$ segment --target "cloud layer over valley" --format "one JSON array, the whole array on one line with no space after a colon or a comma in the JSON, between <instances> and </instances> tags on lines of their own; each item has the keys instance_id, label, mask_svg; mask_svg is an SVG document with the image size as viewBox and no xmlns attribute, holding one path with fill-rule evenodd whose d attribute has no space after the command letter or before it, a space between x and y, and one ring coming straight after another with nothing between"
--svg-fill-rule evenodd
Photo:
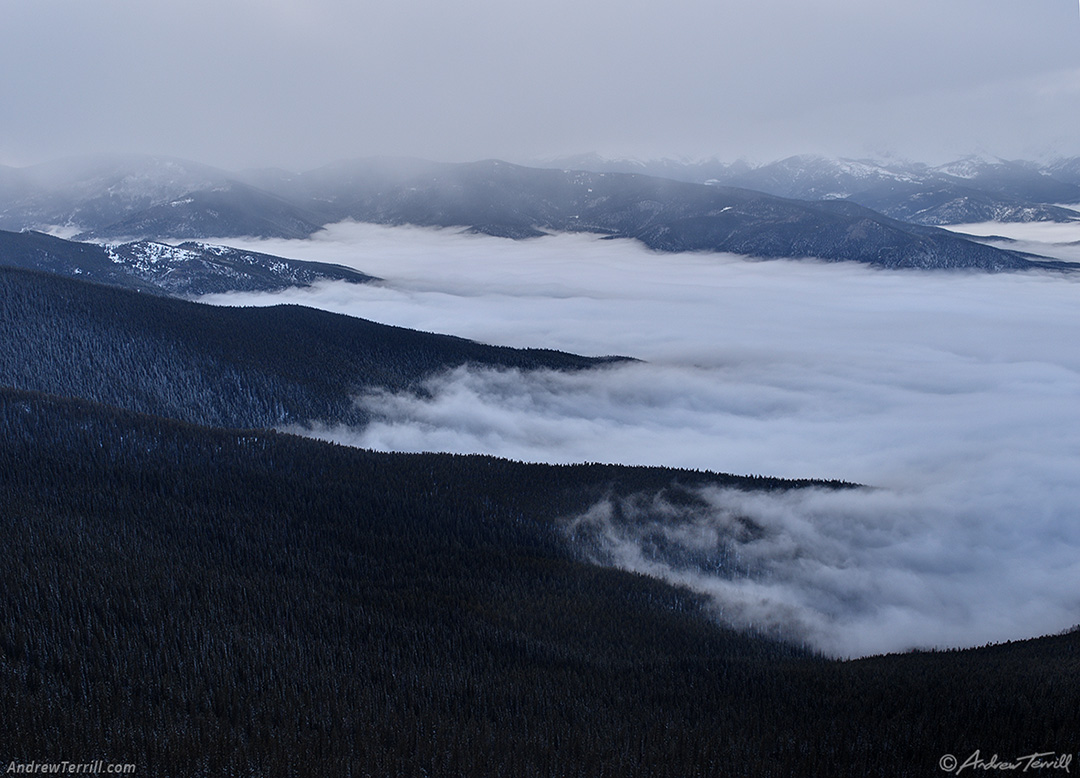
<instances>
[{"instance_id":1,"label":"cloud layer over valley","mask_svg":"<svg viewBox=\"0 0 1080 778\"><path fill-rule=\"evenodd\" d=\"M320 429L319 435L350 444L383 449L476 452L546 462L596 461L662 465L777 476L846 479L875 488L766 495L709 492L693 510L672 508L647 496L620 511L635 520L611 523L613 506L600 504L583 521L604 544L601 561L662 576L710 594L729 621L785 631L841 656L920 646L968 645L1055 632L1080 622L1080 313L1078 278L1054 273L998 274L892 272L848 264L749 260L722 255L653 253L632 242L566 234L518 243L457 232L340 224L307 241L255 241L244 246L271 254L345 264L386 280L373 286L330 283L274 295L229 295L212 301L231 304L301 303L424 330L452 333L494 344L555 348L592 355L624 354L645 360L572 375L460 370L431 381L424 395L373 395L360 398L377 420L364 429ZM667 533L666 546L686 554L649 553L655 532ZM743 538L731 533L738 516L759 528ZM721 569L701 564L719 549Z\"/></svg>"}]
</instances>

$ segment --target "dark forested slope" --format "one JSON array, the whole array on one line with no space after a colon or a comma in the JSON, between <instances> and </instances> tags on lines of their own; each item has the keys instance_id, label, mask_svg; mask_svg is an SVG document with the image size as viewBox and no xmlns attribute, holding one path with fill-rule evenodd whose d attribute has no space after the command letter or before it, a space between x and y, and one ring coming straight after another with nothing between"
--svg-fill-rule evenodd
<instances>
[{"instance_id":1,"label":"dark forested slope","mask_svg":"<svg viewBox=\"0 0 1080 778\"><path fill-rule=\"evenodd\" d=\"M100 760L135 764L140 775L737 776L935 776L942 753L996 752L1005 756L1053 749L1075 753L1080 686L1080 633L967 652L912 654L841 663L717 626L696 598L652 580L577 562L558 529L558 518L587 504L597 491L619 494L678 482L785 487L705 474L634 468L527 465L480 457L378 454L272 433L209 430L77 402L0 389L0 530L6 540L0 585L0 738L5 761Z\"/></svg>"},{"instance_id":2,"label":"dark forested slope","mask_svg":"<svg viewBox=\"0 0 1080 778\"><path fill-rule=\"evenodd\" d=\"M0 268L0 385L88 399L123 408L210 425L238 427L263 427L312 421L360 423L365 419L352 398L363 388L404 389L437 372L468 363L499 368L538 369L581 369L605 362L553 351L492 347L459 338L418 332L297 306L261 308L224 308L153 296L31 272Z\"/></svg>"}]
</instances>

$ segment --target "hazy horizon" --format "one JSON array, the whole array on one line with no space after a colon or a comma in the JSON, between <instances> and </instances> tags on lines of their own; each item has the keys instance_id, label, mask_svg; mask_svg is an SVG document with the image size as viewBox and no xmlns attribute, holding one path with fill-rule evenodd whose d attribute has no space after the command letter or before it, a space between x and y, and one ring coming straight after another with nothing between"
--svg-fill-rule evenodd
<instances>
[{"instance_id":1,"label":"hazy horizon","mask_svg":"<svg viewBox=\"0 0 1080 778\"><path fill-rule=\"evenodd\" d=\"M780 157L751 157L747 155L725 158L716 155L695 157L687 155L632 156L605 155L593 150L537 158L507 159L492 157L480 157L456 160L404 155L382 155L342 157L314 166L287 167L279 165L258 166L241 168L212 165L200 159L147 152L90 152L52 157L21 164L7 164L0 162L0 166L15 170L49 169L60 171L66 165L109 164L143 160L171 161L215 170L228 175L242 175L264 171L279 171L290 174L302 174L321 169L373 160L382 162L409 161L439 164L469 164L495 160L519 166L545 168L579 160L591 160L597 163L670 163L690 165L716 163L723 165L746 164L751 168L764 167L787 159L799 157L857 161L883 165L925 165L931 168L969 159L980 159L988 161L1048 163L1074 157L1061 155L1050 155L1023 157L1005 157L974 149L958 155L916 158L889 154L831 155L820 152L796 152ZM1080 157L1080 147L1074 156ZM61 179L62 186L69 183Z\"/></svg>"}]
</instances>

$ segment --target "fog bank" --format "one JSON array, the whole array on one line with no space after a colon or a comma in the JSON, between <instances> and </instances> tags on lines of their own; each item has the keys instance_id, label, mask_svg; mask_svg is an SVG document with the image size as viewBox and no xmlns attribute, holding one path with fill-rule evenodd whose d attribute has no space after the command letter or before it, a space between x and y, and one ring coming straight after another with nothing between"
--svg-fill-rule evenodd
<instances>
[{"instance_id":1,"label":"fog bank","mask_svg":"<svg viewBox=\"0 0 1080 778\"><path fill-rule=\"evenodd\" d=\"M659 575L711 594L725 618L736 623L774 624L826 650L844 655L927 646L968 645L1053 632L1080 622L1080 416L1080 287L1070 274L999 274L895 272L850 264L747 260L727 255L657 255L632 242L569 234L519 243L441 230L342 224L305 242L259 241L247 245L273 254L343 263L386 279L379 285L330 284L273 295L229 295L214 301L235 304L302 303L390 323L506 345L551 347L588 354L628 354L646 361L575 374L459 370L432 379L422 395L373 394L357 398L377 419L366 428L320 430L321 437L386 450L479 452L532 461L600 461L678 466L739 473L844 479L871 485L873 490L764 496L727 493L706 494L709 509L671 520L686 537L710 537L737 512L764 527L764 536L737 548L746 573L736 580L671 558L649 558L645 533L603 526L604 505L591 514L606 562Z\"/></svg>"}]
</instances>

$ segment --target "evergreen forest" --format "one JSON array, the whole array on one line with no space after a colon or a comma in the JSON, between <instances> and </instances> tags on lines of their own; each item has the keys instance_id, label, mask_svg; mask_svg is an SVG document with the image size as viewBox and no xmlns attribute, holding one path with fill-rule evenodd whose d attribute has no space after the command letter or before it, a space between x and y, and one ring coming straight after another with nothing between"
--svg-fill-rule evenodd
<instances>
[{"instance_id":1,"label":"evergreen forest","mask_svg":"<svg viewBox=\"0 0 1080 778\"><path fill-rule=\"evenodd\" d=\"M834 661L801 647L720 627L697 596L647 578L587 564L566 541L562 520L597 496L713 483L743 489L790 489L808 484L654 468L529 465L485 457L374 453L271 432L209 428L10 388L0 392L0 515L5 544L0 580L0 751L17 763L57 758L135 763L143 776L313 775L430 776L936 776L941 755L1076 748L1080 705L1080 632L976 649Z\"/></svg>"}]
</instances>

